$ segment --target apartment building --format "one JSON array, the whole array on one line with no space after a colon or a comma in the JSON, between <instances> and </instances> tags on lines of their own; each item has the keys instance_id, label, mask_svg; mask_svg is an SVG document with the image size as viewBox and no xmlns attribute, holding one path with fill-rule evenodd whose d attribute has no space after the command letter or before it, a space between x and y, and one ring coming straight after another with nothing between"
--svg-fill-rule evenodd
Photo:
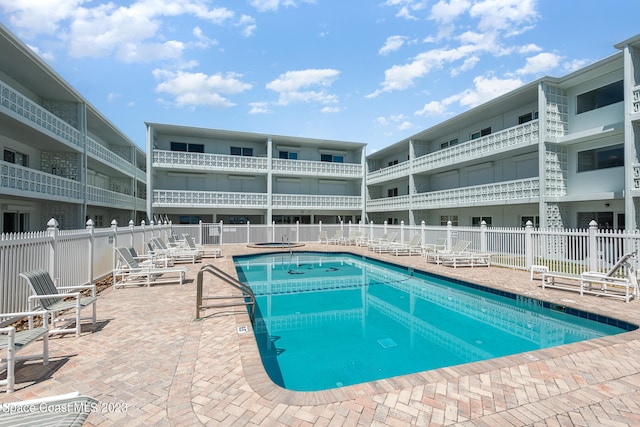
<instances>
[{"instance_id":1,"label":"apartment building","mask_svg":"<svg viewBox=\"0 0 640 427\"><path fill-rule=\"evenodd\" d=\"M591 220L596 220L603 229L638 229L638 205L640 198L640 165L638 159L640 137L640 35L615 45L619 52L607 58L560 78L545 77L398 142L367 157L366 208L369 221L414 224L443 225L450 221L455 225L475 226L484 221L489 225L521 227L529 221L540 227L586 228Z\"/></svg>"},{"instance_id":2,"label":"apartment building","mask_svg":"<svg viewBox=\"0 0 640 427\"><path fill-rule=\"evenodd\" d=\"M147 210L150 218L169 220L176 224L222 221L227 224L311 223L359 222L364 216L365 164L365 144L359 143L189 127L166 124L147 123L147 185L148 189Z\"/></svg>"},{"instance_id":3,"label":"apartment building","mask_svg":"<svg viewBox=\"0 0 640 427\"><path fill-rule=\"evenodd\" d=\"M146 217L146 164L144 152L125 136L84 98L30 49L0 24L0 146L4 152L0 163L0 230L5 233L46 229L49 218L55 218L62 229L83 228L90 217L98 227L108 227L114 218L122 226L133 220L137 223Z\"/></svg>"}]
</instances>

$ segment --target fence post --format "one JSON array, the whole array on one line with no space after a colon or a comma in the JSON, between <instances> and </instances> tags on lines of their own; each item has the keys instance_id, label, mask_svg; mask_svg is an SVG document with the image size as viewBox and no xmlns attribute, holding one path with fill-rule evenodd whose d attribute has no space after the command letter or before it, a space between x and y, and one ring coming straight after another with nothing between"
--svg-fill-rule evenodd
<instances>
[{"instance_id":1,"label":"fence post","mask_svg":"<svg viewBox=\"0 0 640 427\"><path fill-rule=\"evenodd\" d=\"M246 243L249 244L251 243L250 238L250 233L251 229L250 226L250 222L248 219L246 223L247 227L247 239Z\"/></svg>"},{"instance_id":2,"label":"fence post","mask_svg":"<svg viewBox=\"0 0 640 427\"><path fill-rule=\"evenodd\" d=\"M135 225L133 220L130 220L128 224L130 233L130 246L134 248L135 248L135 231L134 227Z\"/></svg>"},{"instance_id":3,"label":"fence post","mask_svg":"<svg viewBox=\"0 0 640 427\"><path fill-rule=\"evenodd\" d=\"M404 230L405 224L403 219L400 224L400 243L403 244L404 244Z\"/></svg>"},{"instance_id":4,"label":"fence post","mask_svg":"<svg viewBox=\"0 0 640 427\"><path fill-rule=\"evenodd\" d=\"M452 248L452 232L453 234L452 227L452 222L449 220L447 223L447 230L446 245L446 249L449 250Z\"/></svg>"},{"instance_id":5,"label":"fence post","mask_svg":"<svg viewBox=\"0 0 640 427\"><path fill-rule=\"evenodd\" d=\"M589 271L598 271L598 255L597 244L596 233L598 229L598 225L596 221L592 220L589 224L588 236L589 240Z\"/></svg>"},{"instance_id":6,"label":"fence post","mask_svg":"<svg viewBox=\"0 0 640 427\"><path fill-rule=\"evenodd\" d=\"M142 236L143 248L147 249L146 248L143 244L147 241L146 236L146 223L144 219L142 220L141 221L141 228ZM146 252L146 251L147 250L143 251Z\"/></svg>"},{"instance_id":7,"label":"fence post","mask_svg":"<svg viewBox=\"0 0 640 427\"><path fill-rule=\"evenodd\" d=\"M89 219L86 223L86 229L89 233L89 255L88 278L88 282L90 285L93 284L94 272L95 245L95 238L94 234L95 230L93 219Z\"/></svg>"},{"instance_id":8,"label":"fence post","mask_svg":"<svg viewBox=\"0 0 640 427\"><path fill-rule=\"evenodd\" d=\"M532 236L533 228L533 223L529 220L527 220L525 228L525 266L528 271L534 263L533 242Z\"/></svg>"},{"instance_id":9,"label":"fence post","mask_svg":"<svg viewBox=\"0 0 640 427\"><path fill-rule=\"evenodd\" d=\"M296 221L296 243L299 243L300 239L300 222L298 221Z\"/></svg>"},{"instance_id":10,"label":"fence post","mask_svg":"<svg viewBox=\"0 0 640 427\"><path fill-rule=\"evenodd\" d=\"M369 236L368 240L371 241L373 238L373 227L374 223L375 222L371 221L369 223Z\"/></svg>"},{"instance_id":11,"label":"fence post","mask_svg":"<svg viewBox=\"0 0 640 427\"><path fill-rule=\"evenodd\" d=\"M223 242L223 220L220 220L219 225L219 245L222 246Z\"/></svg>"},{"instance_id":12,"label":"fence post","mask_svg":"<svg viewBox=\"0 0 640 427\"><path fill-rule=\"evenodd\" d=\"M114 286L116 282L116 275L117 261L118 261L116 252L114 249L118 247L117 221L114 218L111 222L111 227L113 235L112 259L113 282ZM144 226L144 219L142 222Z\"/></svg>"},{"instance_id":13,"label":"fence post","mask_svg":"<svg viewBox=\"0 0 640 427\"><path fill-rule=\"evenodd\" d=\"M57 252L58 228L58 223L53 217L48 221L47 226L48 226L47 231L50 237L52 238L50 246L50 250L49 265L48 269L50 274L53 279L58 277L57 261L56 256Z\"/></svg>"},{"instance_id":14,"label":"fence post","mask_svg":"<svg viewBox=\"0 0 640 427\"><path fill-rule=\"evenodd\" d=\"M204 226L202 221L200 218L199 223L199 228L198 235L199 243L200 245L204 244L203 232L203 228Z\"/></svg>"},{"instance_id":15,"label":"fence post","mask_svg":"<svg viewBox=\"0 0 640 427\"><path fill-rule=\"evenodd\" d=\"M383 226L384 234L388 234L387 227L388 224L386 220L385 220L383 224Z\"/></svg>"},{"instance_id":16,"label":"fence post","mask_svg":"<svg viewBox=\"0 0 640 427\"><path fill-rule=\"evenodd\" d=\"M421 246L425 246L426 242L426 224L424 220L421 223Z\"/></svg>"},{"instance_id":17,"label":"fence post","mask_svg":"<svg viewBox=\"0 0 640 427\"><path fill-rule=\"evenodd\" d=\"M487 226L486 221L483 220L481 223L481 232L480 251L483 253L487 253Z\"/></svg>"}]
</instances>

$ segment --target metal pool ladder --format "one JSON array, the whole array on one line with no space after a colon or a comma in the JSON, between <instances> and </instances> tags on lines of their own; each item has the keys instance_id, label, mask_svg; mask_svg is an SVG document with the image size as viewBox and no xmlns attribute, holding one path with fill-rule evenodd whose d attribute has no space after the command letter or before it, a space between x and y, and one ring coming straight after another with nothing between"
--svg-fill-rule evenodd
<instances>
[{"instance_id":1,"label":"metal pool ladder","mask_svg":"<svg viewBox=\"0 0 640 427\"><path fill-rule=\"evenodd\" d=\"M252 290L247 286L217 267L212 264L205 264L199 271L197 277L196 313L195 320L200 320L202 311L206 309L231 307L238 306L250 306L250 320L253 325L255 313L255 296ZM203 297L203 278L205 272L213 275L235 288L241 291L243 295L219 296L213 296ZM204 305L203 302L210 300L231 300L233 299L242 299L242 302L225 302L218 304L210 304Z\"/></svg>"}]
</instances>

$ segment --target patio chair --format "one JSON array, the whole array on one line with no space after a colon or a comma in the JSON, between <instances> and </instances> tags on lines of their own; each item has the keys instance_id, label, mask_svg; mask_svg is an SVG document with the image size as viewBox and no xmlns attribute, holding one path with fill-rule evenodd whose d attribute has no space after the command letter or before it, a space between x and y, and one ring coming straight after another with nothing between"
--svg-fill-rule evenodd
<instances>
[{"instance_id":1,"label":"patio chair","mask_svg":"<svg viewBox=\"0 0 640 427\"><path fill-rule=\"evenodd\" d=\"M402 255L420 255L422 252L421 239L421 235L416 234L412 238L409 243L392 243L389 247L388 252L393 253L397 256Z\"/></svg>"},{"instance_id":2,"label":"patio chair","mask_svg":"<svg viewBox=\"0 0 640 427\"><path fill-rule=\"evenodd\" d=\"M0 414L0 427L31 426L66 427L78 427L82 426L90 413L97 410L98 400L88 396L82 395L78 392L73 392L67 394L27 400L19 402L3 403L3 410Z\"/></svg>"},{"instance_id":3,"label":"patio chair","mask_svg":"<svg viewBox=\"0 0 640 427\"><path fill-rule=\"evenodd\" d=\"M435 243L425 243L423 246L423 257L424 255L425 257L428 252L434 252L441 251L445 249L446 249L446 238L438 238Z\"/></svg>"},{"instance_id":4,"label":"patio chair","mask_svg":"<svg viewBox=\"0 0 640 427\"><path fill-rule=\"evenodd\" d=\"M635 251L623 255L607 272L585 271L580 274L580 282L581 294L585 292L600 295L616 296L615 293L620 293L620 295L627 303L632 297L637 298L639 292L637 279L632 265L629 261L637 255ZM600 285L600 289L596 290L593 289L593 284ZM624 268L623 275L615 275ZM620 290L625 292L618 292Z\"/></svg>"},{"instance_id":5,"label":"patio chair","mask_svg":"<svg viewBox=\"0 0 640 427\"><path fill-rule=\"evenodd\" d=\"M155 267L151 265L140 265L131 255L127 248L121 247L115 249L118 256L116 267L113 272L114 277L113 284L114 288L130 285L143 285L150 286L151 284L172 283L179 282L180 286L183 284L187 269L179 267Z\"/></svg>"},{"instance_id":6,"label":"patio chair","mask_svg":"<svg viewBox=\"0 0 640 427\"><path fill-rule=\"evenodd\" d=\"M172 258L164 255L160 255L149 253L141 255L132 247L127 247L131 255L139 264L144 265L150 264L156 267L169 267L174 265Z\"/></svg>"},{"instance_id":7,"label":"patio chair","mask_svg":"<svg viewBox=\"0 0 640 427\"><path fill-rule=\"evenodd\" d=\"M444 249L439 251L431 252L426 253L427 262L433 262L437 264L441 264L443 256L460 255L462 254L467 255L470 253L465 251L471 243L471 241L464 240L460 240L450 249Z\"/></svg>"},{"instance_id":8,"label":"patio chair","mask_svg":"<svg viewBox=\"0 0 640 427\"><path fill-rule=\"evenodd\" d=\"M170 248L159 238L153 238L151 241L151 246L149 246L151 252L157 254L163 254L170 257L174 259L174 262L185 261L191 261L193 264L197 260L201 259L201 255L198 250L194 250L186 248Z\"/></svg>"},{"instance_id":9,"label":"patio chair","mask_svg":"<svg viewBox=\"0 0 640 427\"><path fill-rule=\"evenodd\" d=\"M56 286L48 271L42 269L38 269L19 274L30 286L32 293L28 300L28 310L32 311L39 306L50 313L51 319L50 324L52 328L49 334L58 334L75 333L76 337L80 336L82 320L90 319L92 324L96 324L97 298L95 285L63 286ZM81 318L82 309L92 306L92 317ZM90 296L82 296L81 290L91 290ZM62 317L73 312L73 316L68 318ZM32 325L32 318L30 318L30 328ZM73 323L75 327L70 327Z\"/></svg>"},{"instance_id":10,"label":"patio chair","mask_svg":"<svg viewBox=\"0 0 640 427\"><path fill-rule=\"evenodd\" d=\"M392 232L387 234L386 238L380 238L377 242L373 242L368 245L368 249L378 253L389 252L390 248L394 244L397 234L396 232Z\"/></svg>"},{"instance_id":11,"label":"patio chair","mask_svg":"<svg viewBox=\"0 0 640 427\"><path fill-rule=\"evenodd\" d=\"M24 360L43 359L43 365L47 365L49 353L48 346L48 313L44 310L34 311L14 313L0 313L0 350L6 350L6 356L0 359L0 368L6 370L6 379L0 381L0 385L6 385L6 393L12 393L15 388L15 361ZM28 317L32 319L35 316L42 316L42 325L38 327L32 327L18 331L15 326L10 326L17 321ZM34 354L22 356L17 356L15 354L41 338L43 349L42 354ZM5 411L0 410L0 416L1 418Z\"/></svg>"},{"instance_id":12,"label":"patio chair","mask_svg":"<svg viewBox=\"0 0 640 427\"><path fill-rule=\"evenodd\" d=\"M443 265L450 266L454 268L467 266L468 267L484 266L489 267L491 264L491 258L492 254L487 253L467 252L459 252L461 253L443 254L440 255L440 261Z\"/></svg>"},{"instance_id":13,"label":"patio chair","mask_svg":"<svg viewBox=\"0 0 640 427\"><path fill-rule=\"evenodd\" d=\"M344 233L342 229L337 229L334 234L334 236L328 239L328 243L331 244L339 244L344 243L345 239L344 238Z\"/></svg>"},{"instance_id":14,"label":"patio chair","mask_svg":"<svg viewBox=\"0 0 640 427\"><path fill-rule=\"evenodd\" d=\"M328 236L326 231L320 231L318 239L320 244L328 244Z\"/></svg>"},{"instance_id":15,"label":"patio chair","mask_svg":"<svg viewBox=\"0 0 640 427\"><path fill-rule=\"evenodd\" d=\"M217 247L206 247L202 245L197 245L194 241L192 236L188 234L183 234L183 237L186 244L186 248L192 250L198 251L201 257L205 257L210 258L208 257L219 258L221 255L221 248Z\"/></svg>"},{"instance_id":16,"label":"patio chair","mask_svg":"<svg viewBox=\"0 0 640 427\"><path fill-rule=\"evenodd\" d=\"M358 241L362 236L362 232L357 230L354 230L350 232L348 237L346 238L345 239L345 244L348 245L356 245Z\"/></svg>"}]
</instances>

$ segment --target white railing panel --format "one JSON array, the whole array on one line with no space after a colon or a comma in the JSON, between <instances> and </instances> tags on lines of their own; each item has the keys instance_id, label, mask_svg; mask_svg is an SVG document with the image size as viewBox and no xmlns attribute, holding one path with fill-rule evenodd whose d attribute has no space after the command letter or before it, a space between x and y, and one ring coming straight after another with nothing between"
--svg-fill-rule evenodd
<instances>
[{"instance_id":1,"label":"white railing panel","mask_svg":"<svg viewBox=\"0 0 640 427\"><path fill-rule=\"evenodd\" d=\"M90 204L106 206L124 209L133 209L136 204L136 200L133 196L89 185L87 185L87 199Z\"/></svg>"},{"instance_id":2,"label":"white railing panel","mask_svg":"<svg viewBox=\"0 0 640 427\"><path fill-rule=\"evenodd\" d=\"M161 207L170 207L174 206L185 207L253 207L267 209L267 195L263 193L245 193L225 192L203 191L160 190L154 190L153 195L153 200L154 206Z\"/></svg>"},{"instance_id":3,"label":"white railing panel","mask_svg":"<svg viewBox=\"0 0 640 427\"><path fill-rule=\"evenodd\" d=\"M369 171L367 174L367 184L370 185L401 178L407 177L409 173L410 165L409 160L398 164L373 171Z\"/></svg>"},{"instance_id":4,"label":"white railing panel","mask_svg":"<svg viewBox=\"0 0 640 427\"><path fill-rule=\"evenodd\" d=\"M272 194L272 207L275 209L298 208L309 209L347 209L356 210L361 208L362 200L360 196L315 195L286 194Z\"/></svg>"},{"instance_id":5,"label":"white railing panel","mask_svg":"<svg viewBox=\"0 0 640 427\"><path fill-rule=\"evenodd\" d=\"M153 166L157 168L182 169L188 169L208 171L214 170L219 171L237 171L257 173L261 172L266 174L268 166L268 159L264 157L242 156L202 153L181 152L162 150L153 150Z\"/></svg>"},{"instance_id":6,"label":"white railing panel","mask_svg":"<svg viewBox=\"0 0 640 427\"><path fill-rule=\"evenodd\" d=\"M361 164L329 162L281 159L275 158L272 161L272 169L274 173L296 175L329 176L337 178L363 178L363 167Z\"/></svg>"},{"instance_id":7,"label":"white railing panel","mask_svg":"<svg viewBox=\"0 0 640 427\"><path fill-rule=\"evenodd\" d=\"M5 83L0 80L0 108L1 108L20 117L32 126L44 133L57 137L61 140L77 147L81 147L81 135L79 131L70 125Z\"/></svg>"},{"instance_id":8,"label":"white railing panel","mask_svg":"<svg viewBox=\"0 0 640 427\"><path fill-rule=\"evenodd\" d=\"M27 168L16 164L0 161L0 186L5 194L14 194L23 196L28 193L31 197L39 198L54 199L63 199L78 203L82 202L81 184L77 181Z\"/></svg>"},{"instance_id":9,"label":"white railing panel","mask_svg":"<svg viewBox=\"0 0 640 427\"><path fill-rule=\"evenodd\" d=\"M497 132L491 134L480 138L469 141L416 158L413 162L413 172L418 173L475 159L482 158L520 144L537 144L538 140L538 119L530 122Z\"/></svg>"}]
</instances>

